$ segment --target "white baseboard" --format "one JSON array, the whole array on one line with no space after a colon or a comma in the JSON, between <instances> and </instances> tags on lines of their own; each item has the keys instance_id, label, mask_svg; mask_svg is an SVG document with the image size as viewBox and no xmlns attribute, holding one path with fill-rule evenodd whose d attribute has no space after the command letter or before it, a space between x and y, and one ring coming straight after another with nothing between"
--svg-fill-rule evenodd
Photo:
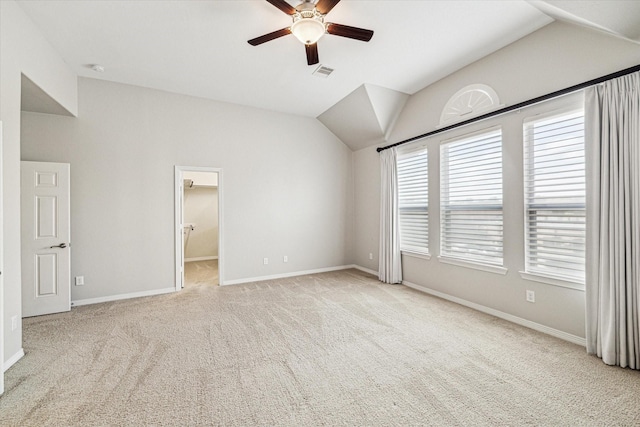
<instances>
[{"instance_id":1,"label":"white baseboard","mask_svg":"<svg viewBox=\"0 0 640 427\"><path fill-rule=\"evenodd\" d=\"M406 281L401 282L409 287L428 294L439 297L476 310L511 322L564 340L578 345L586 347L586 339L578 336L555 329L532 321L497 310L453 296Z\"/></svg>"},{"instance_id":2,"label":"white baseboard","mask_svg":"<svg viewBox=\"0 0 640 427\"><path fill-rule=\"evenodd\" d=\"M184 260L185 264L187 262L204 261L213 260L217 260L218 258L218 256L205 256L203 257L199 257L185 258Z\"/></svg>"},{"instance_id":3,"label":"white baseboard","mask_svg":"<svg viewBox=\"0 0 640 427\"><path fill-rule=\"evenodd\" d=\"M142 297L158 295L170 293L177 291L175 287L168 288L153 290L129 293L102 297L77 300L71 302L71 306L74 307L113 301Z\"/></svg>"},{"instance_id":4,"label":"white baseboard","mask_svg":"<svg viewBox=\"0 0 640 427\"><path fill-rule=\"evenodd\" d=\"M377 277L378 277L378 272L358 265L353 264L355 265L352 265L352 268L354 268L364 272L368 273Z\"/></svg>"},{"instance_id":5,"label":"white baseboard","mask_svg":"<svg viewBox=\"0 0 640 427\"><path fill-rule=\"evenodd\" d=\"M323 268L311 270L293 272L273 275L256 277L243 279L227 280L224 281L223 285L233 285L267 280L271 280L305 275L321 273L342 270L349 269L355 267L352 265L342 265L344 266L339 266Z\"/></svg>"},{"instance_id":6,"label":"white baseboard","mask_svg":"<svg viewBox=\"0 0 640 427\"><path fill-rule=\"evenodd\" d=\"M25 354L23 349L22 348L12 356L6 361L4 362L3 367L3 372L5 372L22 358Z\"/></svg>"}]
</instances>

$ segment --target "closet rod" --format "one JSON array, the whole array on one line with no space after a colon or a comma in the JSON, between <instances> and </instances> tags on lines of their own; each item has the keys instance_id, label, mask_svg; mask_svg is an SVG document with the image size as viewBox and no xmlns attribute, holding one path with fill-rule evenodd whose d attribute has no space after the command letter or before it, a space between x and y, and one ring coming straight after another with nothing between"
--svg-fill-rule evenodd
<instances>
[{"instance_id":1,"label":"closet rod","mask_svg":"<svg viewBox=\"0 0 640 427\"><path fill-rule=\"evenodd\" d=\"M509 106L475 117L441 128L386 146L377 148L377 152L418 140L469 124L499 115L516 110L520 109L524 107L567 94L595 85L620 77L627 75L640 70L640 64L632 67L613 73L566 88L522 102Z\"/></svg>"}]
</instances>

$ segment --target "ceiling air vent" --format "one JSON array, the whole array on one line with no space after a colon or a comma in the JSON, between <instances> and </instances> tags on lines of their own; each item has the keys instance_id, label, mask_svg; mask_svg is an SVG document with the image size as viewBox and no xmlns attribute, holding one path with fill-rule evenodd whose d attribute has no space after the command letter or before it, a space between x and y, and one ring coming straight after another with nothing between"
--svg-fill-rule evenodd
<instances>
[{"instance_id":1,"label":"ceiling air vent","mask_svg":"<svg viewBox=\"0 0 640 427\"><path fill-rule=\"evenodd\" d=\"M312 74L319 77L326 78L335 70L326 66L320 65L315 70Z\"/></svg>"}]
</instances>

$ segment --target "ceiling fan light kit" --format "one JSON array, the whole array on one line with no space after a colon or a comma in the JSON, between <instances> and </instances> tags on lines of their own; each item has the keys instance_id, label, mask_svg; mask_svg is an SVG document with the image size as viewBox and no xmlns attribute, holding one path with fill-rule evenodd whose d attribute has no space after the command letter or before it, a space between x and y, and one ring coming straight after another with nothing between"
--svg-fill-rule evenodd
<instances>
[{"instance_id":1,"label":"ceiling fan light kit","mask_svg":"<svg viewBox=\"0 0 640 427\"><path fill-rule=\"evenodd\" d=\"M319 64L319 59L317 45L318 40L325 34L329 34L358 40L367 42L373 37L373 31L344 25L324 22L325 15L341 0L318 0L317 4L310 0L305 0L294 8L284 0L265 0L293 18L291 27L281 29L247 41L253 47L286 35L292 34L305 45L307 60L308 65Z\"/></svg>"},{"instance_id":2,"label":"ceiling fan light kit","mask_svg":"<svg viewBox=\"0 0 640 427\"><path fill-rule=\"evenodd\" d=\"M294 36L304 44L307 45L316 43L326 32L326 28L324 22L324 15L320 14L315 9L312 11L299 12L293 15L293 23L290 29Z\"/></svg>"}]
</instances>

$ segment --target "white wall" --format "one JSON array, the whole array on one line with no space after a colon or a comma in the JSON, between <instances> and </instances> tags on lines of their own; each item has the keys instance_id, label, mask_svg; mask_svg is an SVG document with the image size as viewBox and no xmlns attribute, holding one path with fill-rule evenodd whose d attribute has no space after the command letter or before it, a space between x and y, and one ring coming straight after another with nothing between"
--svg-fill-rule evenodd
<instances>
[{"instance_id":1,"label":"white wall","mask_svg":"<svg viewBox=\"0 0 640 427\"><path fill-rule=\"evenodd\" d=\"M640 44L636 44L599 32L558 22L554 22L508 46L458 71L411 96L397 121L388 141L396 142L425 133L437 127L442 109L451 96L460 89L470 84L481 83L491 86L499 95L501 103L508 106L599 77L640 63Z\"/></svg>"},{"instance_id":2,"label":"white wall","mask_svg":"<svg viewBox=\"0 0 640 427\"><path fill-rule=\"evenodd\" d=\"M379 155L376 151L376 147L371 147L354 152L354 237L352 258L354 264L367 268L374 271L378 271L379 253L380 203L380 176ZM372 254L372 259L369 259L369 254Z\"/></svg>"},{"instance_id":3,"label":"white wall","mask_svg":"<svg viewBox=\"0 0 640 427\"><path fill-rule=\"evenodd\" d=\"M2 200L3 204L2 227L2 257L3 297L2 312L0 318L4 320L3 330L4 360L9 360L22 350L22 332L20 324L16 331L11 331L11 317L16 316L21 317L20 219L20 125L21 73L25 75L51 97L72 114L77 114L77 94L76 77L51 46L17 5L12 0L1 0L0 6L0 120L3 124L2 171Z\"/></svg>"},{"instance_id":4,"label":"white wall","mask_svg":"<svg viewBox=\"0 0 640 427\"><path fill-rule=\"evenodd\" d=\"M225 280L234 280L344 265L348 258L345 237L351 222L348 216L351 179L351 151L316 120L121 84L82 78L79 82L79 117L71 118L23 112L22 130L23 134L22 155L23 160L69 162L71 166L72 276L85 275L85 286L72 288L72 300L77 300L174 287L174 165L223 168L224 177L224 260ZM263 257L270 257L269 265L262 265ZM282 263L282 255L288 255L289 263Z\"/></svg>"},{"instance_id":5,"label":"white wall","mask_svg":"<svg viewBox=\"0 0 640 427\"><path fill-rule=\"evenodd\" d=\"M184 223L193 225L193 229L185 229L187 239L185 249L185 260L196 258L211 257L218 257L218 239L219 235L218 222L218 192L217 188L211 187L194 187L193 189L185 188L184 195Z\"/></svg>"},{"instance_id":6,"label":"white wall","mask_svg":"<svg viewBox=\"0 0 640 427\"><path fill-rule=\"evenodd\" d=\"M510 105L635 65L640 64L640 46L600 33L559 23L554 23L414 94L408 101L396 124L389 142L396 142L425 133L436 128L443 108L450 97L460 89L474 83L488 84L496 90L503 104ZM580 337L584 337L584 292L520 279L518 272L523 264L522 186L512 180L505 183L505 232L512 231L505 238L505 265L510 269L506 276L440 263L434 255L430 260L403 256L403 271L405 280L439 292L550 327ZM377 271L377 252L374 260L368 260L368 253L378 247L378 224L375 212L379 211L379 156L373 147L354 152L355 214L354 260L357 264ZM513 126L505 130L511 137L505 136L505 173L515 176L521 173L521 128ZM430 152L430 211L437 219L438 164L440 137L427 141ZM430 223L431 254L437 255L438 229L437 220ZM530 304L524 300L525 289L536 290L536 304ZM515 145L507 141L518 141Z\"/></svg>"}]
</instances>

